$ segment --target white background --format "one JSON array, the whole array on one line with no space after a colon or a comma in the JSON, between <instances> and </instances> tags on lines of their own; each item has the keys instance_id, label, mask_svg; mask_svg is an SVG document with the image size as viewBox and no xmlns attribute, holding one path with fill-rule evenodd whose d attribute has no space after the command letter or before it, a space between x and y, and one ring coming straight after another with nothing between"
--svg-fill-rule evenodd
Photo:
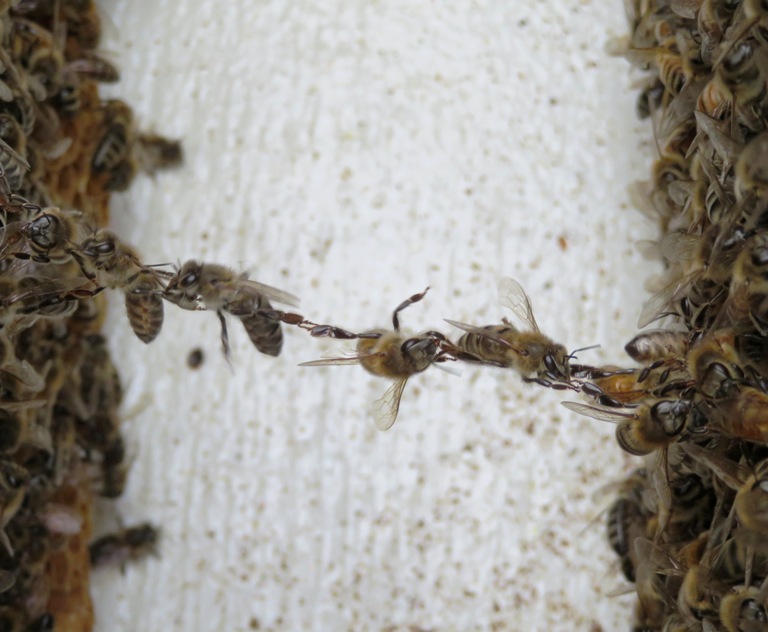
<instances>
[{"instance_id":1,"label":"white background","mask_svg":"<svg viewBox=\"0 0 768 632\"><path fill-rule=\"evenodd\" d=\"M168 0L116 0L104 4L106 38L102 44L122 68L123 81L108 92L132 103L142 127L183 139L187 159L183 170L142 178L113 204L113 225L153 263L199 258L253 271L253 278L297 294L308 317L356 330L387 326L395 305L430 284L426 300L401 314L406 328L451 330L442 318L487 325L505 316L494 295L499 276L516 277L530 294L541 329L571 349L601 343L582 360L629 363L621 348L632 335L644 296L643 283L657 268L639 257L634 242L655 236L656 227L630 207L625 187L650 173L651 126L636 122L628 65L603 53L605 41L626 31L621 2L294 0L181 3ZM97 571L93 578L98 630L552 630L628 629L632 598L607 596L623 585L600 516L611 496L599 491L632 466L616 446L611 425L573 415L558 405L564 394L524 385L514 373L464 367L461 378L432 369L408 382L397 424L387 434L376 431L367 410L389 385L356 367L300 368L296 364L350 348L290 330L280 359L262 356L253 349L239 323L231 321L234 372L221 357L216 316L168 309L163 334L148 347L133 336L115 293L107 330L127 388L125 432L134 463L126 495L104 512L103 530L150 519L164 528L160 556L125 568ZM187 353L198 345L206 361L196 372L186 366Z\"/></svg>"}]
</instances>

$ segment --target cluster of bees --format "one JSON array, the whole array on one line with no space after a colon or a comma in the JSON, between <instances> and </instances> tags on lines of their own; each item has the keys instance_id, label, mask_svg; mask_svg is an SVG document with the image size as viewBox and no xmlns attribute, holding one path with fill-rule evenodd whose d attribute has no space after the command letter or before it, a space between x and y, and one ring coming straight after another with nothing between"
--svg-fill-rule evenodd
<instances>
[{"instance_id":1,"label":"cluster of bees","mask_svg":"<svg viewBox=\"0 0 768 632\"><path fill-rule=\"evenodd\" d=\"M650 181L634 188L637 204L662 227L661 239L647 249L663 260L666 269L658 291L644 307L638 324L642 328L664 317L668 327L639 334L625 349L642 368L615 370L612 375L591 374L606 396L597 405L567 404L570 409L600 419L617 421L618 444L630 454L645 455L645 464L617 486L620 493L608 512L608 536L627 580L635 584L638 599L633 630L768 632L768 224L768 15L766 4L757 0L633 0L627 3L631 35L615 43L616 50L646 74L637 107L639 117L652 120L658 155Z\"/></svg>"},{"instance_id":2,"label":"cluster of bees","mask_svg":"<svg viewBox=\"0 0 768 632\"><path fill-rule=\"evenodd\" d=\"M153 276L146 274L135 253L105 229L110 192L125 189L138 171L173 165L181 160L180 144L137 131L129 105L119 100L102 101L96 84L120 79L116 66L97 53L101 22L93 1L25 0L0 3L0 316L0 629L10 631L91 630L94 615L88 589L91 564L121 563L154 550L159 532L151 525L138 525L92 541L91 511L95 492L111 499L122 494L127 474L126 452L116 413L122 397L121 383L100 330L102 324L105 287L125 289L128 310L153 310L152 295L130 295L130 290L144 289Z\"/></svg>"}]
</instances>

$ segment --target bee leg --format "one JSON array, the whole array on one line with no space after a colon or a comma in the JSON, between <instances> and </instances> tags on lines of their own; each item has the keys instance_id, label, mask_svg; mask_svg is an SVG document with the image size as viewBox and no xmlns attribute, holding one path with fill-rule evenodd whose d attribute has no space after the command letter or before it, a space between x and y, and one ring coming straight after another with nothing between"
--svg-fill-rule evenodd
<instances>
[{"instance_id":1,"label":"bee leg","mask_svg":"<svg viewBox=\"0 0 768 632\"><path fill-rule=\"evenodd\" d=\"M429 290L429 285L424 291L418 294L415 294L410 297L397 306L393 313L393 326L395 331L399 331L399 324L398 313L407 307L414 303L421 301Z\"/></svg>"},{"instance_id":2,"label":"bee leg","mask_svg":"<svg viewBox=\"0 0 768 632\"><path fill-rule=\"evenodd\" d=\"M84 261L81 256L77 252L73 250L68 250L69 253L77 264L81 271L83 275L89 280L95 283L96 275L95 273L87 271L85 268Z\"/></svg>"},{"instance_id":3,"label":"bee leg","mask_svg":"<svg viewBox=\"0 0 768 632\"><path fill-rule=\"evenodd\" d=\"M225 318L222 310L217 310L217 315L219 319L221 326L221 339L223 351L225 358L231 367L231 351L229 343L228 332Z\"/></svg>"}]
</instances>

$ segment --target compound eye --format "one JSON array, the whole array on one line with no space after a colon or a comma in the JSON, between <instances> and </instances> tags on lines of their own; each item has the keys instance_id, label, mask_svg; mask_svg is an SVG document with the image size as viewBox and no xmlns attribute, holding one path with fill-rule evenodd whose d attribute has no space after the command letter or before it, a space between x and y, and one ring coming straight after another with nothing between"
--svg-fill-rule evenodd
<instances>
[{"instance_id":1,"label":"compound eye","mask_svg":"<svg viewBox=\"0 0 768 632\"><path fill-rule=\"evenodd\" d=\"M191 272L183 276L180 282L180 286L186 288L190 287L198 282L198 276L197 272Z\"/></svg>"},{"instance_id":2,"label":"compound eye","mask_svg":"<svg viewBox=\"0 0 768 632\"><path fill-rule=\"evenodd\" d=\"M110 241L106 241L101 243L96 246L96 252L100 255L109 255L115 252L115 247L114 243Z\"/></svg>"}]
</instances>

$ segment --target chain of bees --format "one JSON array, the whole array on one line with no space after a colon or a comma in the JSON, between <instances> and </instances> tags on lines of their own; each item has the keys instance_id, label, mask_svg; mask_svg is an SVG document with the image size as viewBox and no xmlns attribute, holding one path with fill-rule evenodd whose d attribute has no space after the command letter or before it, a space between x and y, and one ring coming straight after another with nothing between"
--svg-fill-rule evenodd
<instances>
[{"instance_id":1,"label":"chain of bees","mask_svg":"<svg viewBox=\"0 0 768 632\"><path fill-rule=\"evenodd\" d=\"M155 550L159 531L149 523L90 542L92 493L116 499L123 490L128 472L117 412L122 396L120 381L99 331L105 290L121 291L129 324L141 342L150 343L161 333L166 303L187 310L215 312L220 322L223 354L230 359L228 323L238 320L258 352L277 357L283 348L283 325L304 329L312 337L357 341L354 354L307 362L305 366L354 364L392 383L372 409L376 428L387 431L395 423L407 380L435 365L460 362L512 370L528 382L581 396L586 402L564 402L571 411L614 423L620 448L647 461L618 486L619 495L608 511L608 535L627 580L635 583L638 599L633 630L715 630L768 632L768 278L768 143L768 12L758 0L636 0L629 4L632 33L621 45L621 53L641 69L652 70L638 103L641 117L652 117L659 151L651 183L638 189L638 199L660 224L664 235L654 249L666 263L666 283L642 310L641 328L665 316L671 327L640 334L625 347L639 368L597 367L576 363L576 354L539 331L530 299L516 280L501 279L497 298L519 321L480 326L447 320L459 333L452 337L434 329L413 336L400 328L401 312L426 298L429 287L394 308L391 328L355 332L272 306L298 306L298 298L223 265L192 260L177 266L144 263L136 250L104 227L110 191L126 189L136 174L180 163L179 143L137 131L130 108L120 100L100 101L95 81L117 81L117 68L95 52L99 37L99 18L90 0L23 0L0 5L0 221L0 630L88 630L94 622L87 581L91 563L123 563Z\"/></svg>"}]
</instances>

